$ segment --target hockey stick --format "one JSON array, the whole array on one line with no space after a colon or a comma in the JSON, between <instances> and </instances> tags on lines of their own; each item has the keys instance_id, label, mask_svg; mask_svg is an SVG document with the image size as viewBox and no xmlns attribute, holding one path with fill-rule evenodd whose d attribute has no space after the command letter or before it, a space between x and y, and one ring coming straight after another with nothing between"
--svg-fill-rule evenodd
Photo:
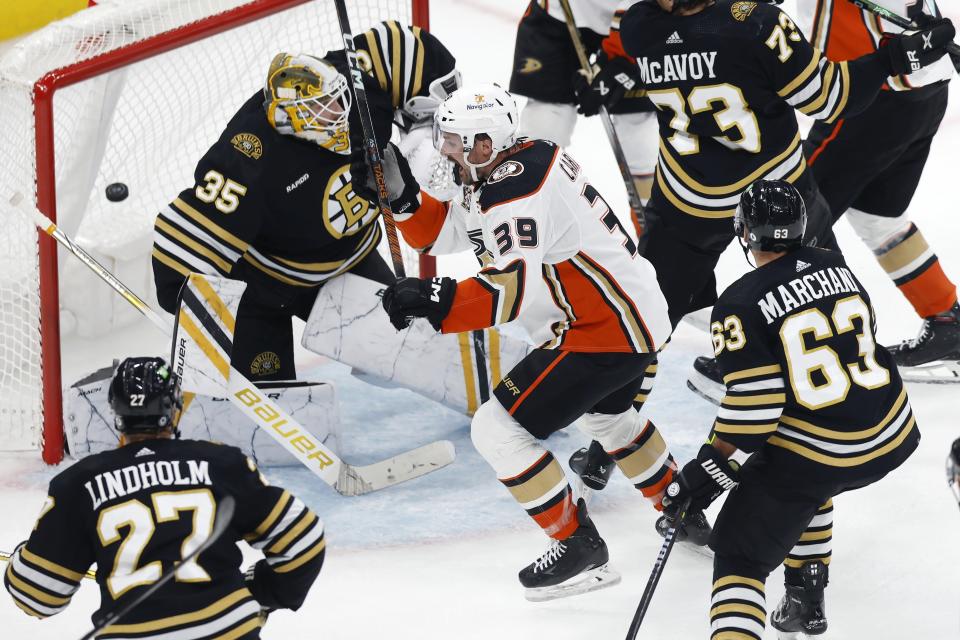
<instances>
[{"instance_id":1,"label":"hockey stick","mask_svg":"<svg viewBox=\"0 0 960 640\"><path fill-rule=\"evenodd\" d=\"M8 552L0 551L0 561L5 562L11 562L13 554ZM83 578L94 580L96 579L96 574L95 570L90 569L84 573Z\"/></svg>"},{"instance_id":2,"label":"hockey stick","mask_svg":"<svg viewBox=\"0 0 960 640\"><path fill-rule=\"evenodd\" d=\"M390 254L396 277L401 278L405 277L405 270L396 225L390 204L380 152L376 141L375 132L363 82L363 74L359 64L344 0L334 0L351 75L355 103L359 111L363 131L367 162L377 185L379 207L383 216Z\"/></svg>"},{"instance_id":3,"label":"hockey stick","mask_svg":"<svg viewBox=\"0 0 960 640\"><path fill-rule=\"evenodd\" d=\"M352 466L343 461L264 393L230 365L228 383L228 396L231 403L274 439L301 463L342 495L355 496L385 488L420 476L443 467L454 461L455 453L452 443L446 440L436 441L383 461L364 466ZM21 193L15 193L8 202L23 212L37 226L67 249L168 336L173 336L170 322L163 318L76 243L35 207L30 205Z\"/></svg>"},{"instance_id":4,"label":"hockey stick","mask_svg":"<svg viewBox=\"0 0 960 640\"><path fill-rule=\"evenodd\" d=\"M677 529L683 522L691 504L692 498L687 498L681 505L673 525L667 532L651 573L626 636L626 640L635 640L667 561L676 540Z\"/></svg>"},{"instance_id":5,"label":"hockey stick","mask_svg":"<svg viewBox=\"0 0 960 640\"><path fill-rule=\"evenodd\" d=\"M142 593L118 611L109 613L102 619L96 622L93 630L84 635L80 640L89 640L96 637L99 633L125 616L132 610L141 604L173 578L180 566L191 562L218 540L230 525L235 510L236 502L232 496L226 495L218 501L213 524L209 537L190 553L183 557L181 561L175 563L155 582Z\"/></svg>"},{"instance_id":6,"label":"hockey stick","mask_svg":"<svg viewBox=\"0 0 960 640\"><path fill-rule=\"evenodd\" d=\"M905 29L915 29L918 27L911 20L894 13L883 7L868 0L848 0L861 9L862 9L882 18L895 25ZM947 51L951 56L960 56L960 46L954 42L952 42L945 46Z\"/></svg>"},{"instance_id":7,"label":"hockey stick","mask_svg":"<svg viewBox=\"0 0 960 640\"><path fill-rule=\"evenodd\" d=\"M599 114L612 149L626 189L630 207L635 213L640 230L643 230L645 225L643 205L631 173L618 135L614 127L612 119L606 108L601 105ZM593 75L586 51L568 0L559 0L564 13L567 28L582 70L588 82L592 81Z\"/></svg>"}]
</instances>

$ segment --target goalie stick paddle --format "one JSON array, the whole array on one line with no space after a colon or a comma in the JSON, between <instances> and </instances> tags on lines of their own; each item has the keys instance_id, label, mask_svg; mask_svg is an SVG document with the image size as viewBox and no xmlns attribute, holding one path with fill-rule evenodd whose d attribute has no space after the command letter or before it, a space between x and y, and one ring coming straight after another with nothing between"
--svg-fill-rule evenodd
<instances>
[{"instance_id":1,"label":"goalie stick paddle","mask_svg":"<svg viewBox=\"0 0 960 640\"><path fill-rule=\"evenodd\" d=\"M363 82L363 73L360 67L344 0L334 0L352 80L352 89L362 125L367 162L377 185L379 206L383 216L390 254L397 279L406 277L396 225L390 204L382 162Z\"/></svg>"},{"instance_id":2,"label":"goalie stick paddle","mask_svg":"<svg viewBox=\"0 0 960 640\"><path fill-rule=\"evenodd\" d=\"M450 464L456 458L452 442L442 440L405 452L385 461L355 468L343 461L320 441L314 438L265 393L260 393L257 387L231 366L229 372L227 395L231 403L312 472L343 496L355 496L385 488L421 476ZM170 322L162 317L77 244L40 211L28 203L21 193L16 193L7 201L30 218L34 224L61 244L169 337L173 330ZM309 448L303 443L309 439Z\"/></svg>"},{"instance_id":3,"label":"goalie stick paddle","mask_svg":"<svg viewBox=\"0 0 960 640\"><path fill-rule=\"evenodd\" d=\"M905 29L915 29L918 27L911 20L894 13L887 9L869 0L848 0L861 9L862 9L882 18L895 25ZM952 56L960 56L960 46L954 42L950 42L946 47L947 52Z\"/></svg>"},{"instance_id":4,"label":"goalie stick paddle","mask_svg":"<svg viewBox=\"0 0 960 640\"><path fill-rule=\"evenodd\" d=\"M82 636L79 640L89 640L95 637L107 627L115 623L141 604L173 578L179 567L195 559L221 537L231 523L235 510L236 502L232 496L226 495L217 501L217 507L211 532L208 538L201 543L198 547L164 572L157 581L151 584L148 588L122 608L114 612L109 613L100 620L96 622L93 630Z\"/></svg>"},{"instance_id":5,"label":"goalie stick paddle","mask_svg":"<svg viewBox=\"0 0 960 640\"><path fill-rule=\"evenodd\" d=\"M687 498L681 505L673 526L667 532L659 552L652 571L626 635L626 640L635 640L658 583L665 567L667 560L676 541L677 528L683 523L691 504L692 498Z\"/></svg>"},{"instance_id":6,"label":"goalie stick paddle","mask_svg":"<svg viewBox=\"0 0 960 640\"><path fill-rule=\"evenodd\" d=\"M637 217L637 221L641 231L645 228L644 210L639 193L635 184L621 144L610 115L605 107L601 106L599 114L618 166L627 192L629 204ZM580 33L576 25L574 16L568 0L560 0L561 7L564 13L567 28L582 70L588 82L592 81L593 74Z\"/></svg>"}]
</instances>

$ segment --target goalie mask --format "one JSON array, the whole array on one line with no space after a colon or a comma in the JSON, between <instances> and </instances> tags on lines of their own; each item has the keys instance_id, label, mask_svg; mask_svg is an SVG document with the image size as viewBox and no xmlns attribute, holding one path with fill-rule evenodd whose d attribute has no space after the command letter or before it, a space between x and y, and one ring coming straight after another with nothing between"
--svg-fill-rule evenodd
<instances>
[{"instance_id":1,"label":"goalie mask","mask_svg":"<svg viewBox=\"0 0 960 640\"><path fill-rule=\"evenodd\" d=\"M179 376L170 370L162 358L150 357L126 358L117 368L108 392L108 401L115 415L114 423L117 430L123 434L138 433L151 433L171 428L176 433L183 402Z\"/></svg>"},{"instance_id":2,"label":"goalie mask","mask_svg":"<svg viewBox=\"0 0 960 640\"><path fill-rule=\"evenodd\" d=\"M348 121L351 104L351 96L346 78L329 63L310 55L300 54L278 53L271 61L264 90L264 106L268 120L274 128L282 134L293 135L309 140L328 150L344 155L350 155L349 125Z\"/></svg>"},{"instance_id":3,"label":"goalie mask","mask_svg":"<svg viewBox=\"0 0 960 640\"><path fill-rule=\"evenodd\" d=\"M460 88L440 104L434 117L433 139L435 148L445 156L457 156L462 152L462 161L469 170L471 179L475 182L480 182L475 170L489 165L498 157L499 153L512 147L518 140L519 112L515 99L509 92L494 84L482 84ZM475 163L467 159L476 144L478 134L490 138L493 154L483 162Z\"/></svg>"}]
</instances>

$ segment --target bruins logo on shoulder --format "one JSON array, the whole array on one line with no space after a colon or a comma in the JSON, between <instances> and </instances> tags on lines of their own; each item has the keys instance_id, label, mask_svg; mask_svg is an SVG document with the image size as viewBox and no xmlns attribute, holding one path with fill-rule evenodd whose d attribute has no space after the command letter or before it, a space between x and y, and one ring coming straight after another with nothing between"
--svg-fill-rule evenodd
<instances>
[{"instance_id":1,"label":"bruins logo on shoulder","mask_svg":"<svg viewBox=\"0 0 960 640\"><path fill-rule=\"evenodd\" d=\"M509 177L519 175L523 173L524 169L523 165L520 163L512 160L508 160L497 167L490 175L485 182L488 184L497 183Z\"/></svg>"},{"instance_id":2,"label":"bruins logo on shoulder","mask_svg":"<svg viewBox=\"0 0 960 640\"><path fill-rule=\"evenodd\" d=\"M747 1L743 1L739 2L736 2L731 5L731 13L735 20L743 22L752 12L757 5L757 2Z\"/></svg>"},{"instance_id":3,"label":"bruins logo on shoulder","mask_svg":"<svg viewBox=\"0 0 960 640\"><path fill-rule=\"evenodd\" d=\"M281 365L279 356L275 353L271 351L266 351L257 355L251 363L250 371L252 375L268 375L273 374L279 371Z\"/></svg>"},{"instance_id":4,"label":"bruins logo on shoulder","mask_svg":"<svg viewBox=\"0 0 960 640\"><path fill-rule=\"evenodd\" d=\"M262 155L262 144L260 140L256 135L249 133L240 133L231 138L231 144L241 153L255 160L259 159Z\"/></svg>"}]
</instances>

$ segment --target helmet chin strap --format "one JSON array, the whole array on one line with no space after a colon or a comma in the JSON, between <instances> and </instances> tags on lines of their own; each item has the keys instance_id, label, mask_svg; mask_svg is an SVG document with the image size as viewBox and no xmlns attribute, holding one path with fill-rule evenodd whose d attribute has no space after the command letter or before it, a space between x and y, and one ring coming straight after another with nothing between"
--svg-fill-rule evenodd
<instances>
[{"instance_id":1,"label":"helmet chin strap","mask_svg":"<svg viewBox=\"0 0 960 640\"><path fill-rule=\"evenodd\" d=\"M738 237L738 241L740 245L744 255L745 260L752 269L756 269L757 267L755 263L751 262L749 250L747 242L741 237Z\"/></svg>"},{"instance_id":2,"label":"helmet chin strap","mask_svg":"<svg viewBox=\"0 0 960 640\"><path fill-rule=\"evenodd\" d=\"M493 150L490 158L485 162L478 164L471 163L468 159L468 154L464 153L463 159L469 170L471 178L474 183L482 181L477 174L477 169L485 167L491 164L498 156L500 152Z\"/></svg>"}]
</instances>

